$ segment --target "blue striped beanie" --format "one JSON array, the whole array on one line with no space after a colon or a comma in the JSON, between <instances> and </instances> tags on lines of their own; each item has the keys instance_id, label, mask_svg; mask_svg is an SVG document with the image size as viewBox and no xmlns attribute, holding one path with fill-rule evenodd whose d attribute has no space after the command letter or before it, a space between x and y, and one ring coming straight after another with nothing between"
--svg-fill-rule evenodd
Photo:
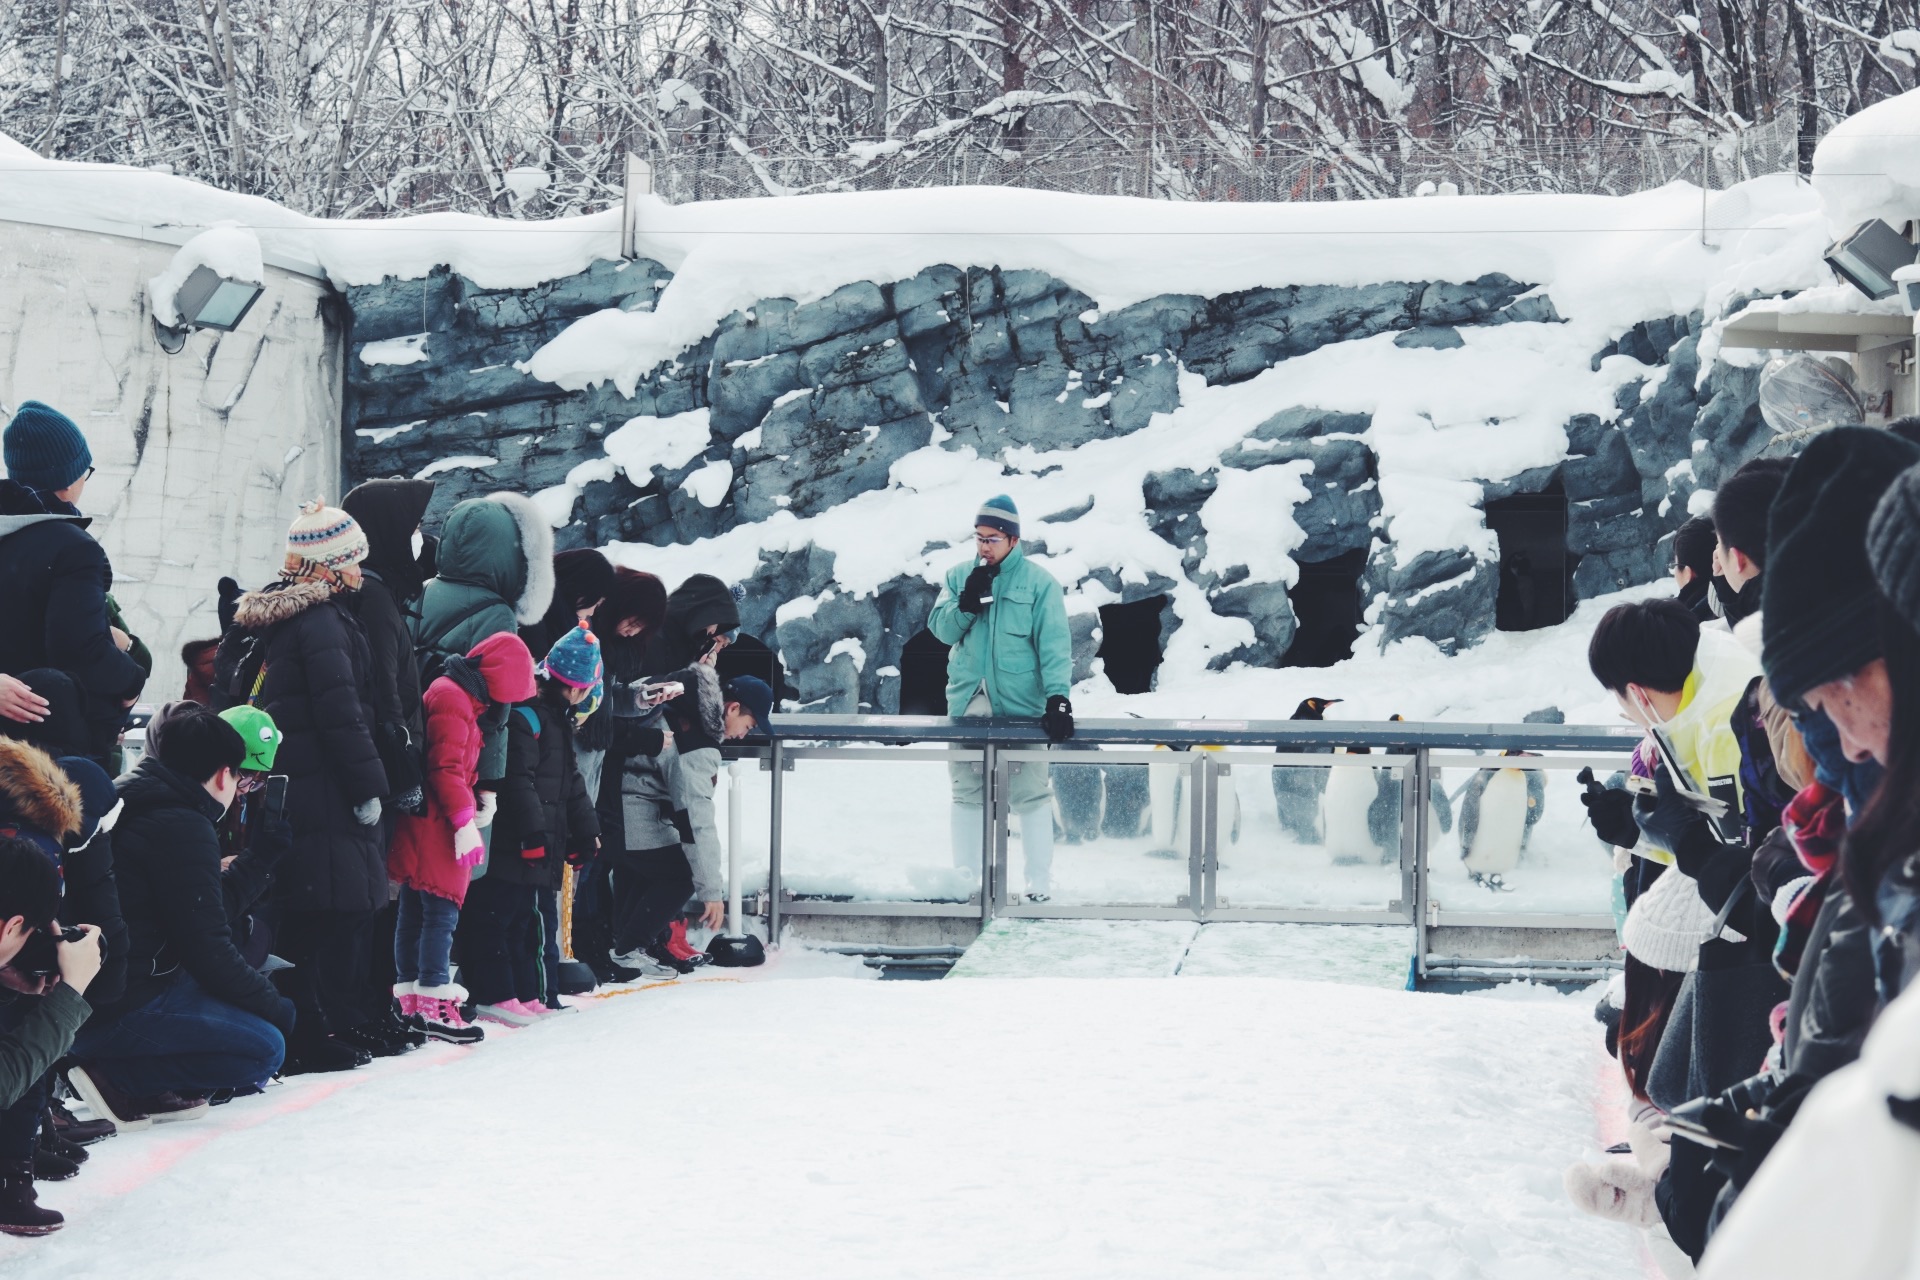
<instances>
[{"instance_id":1,"label":"blue striped beanie","mask_svg":"<svg viewBox=\"0 0 1920 1280\"><path fill-rule=\"evenodd\" d=\"M1020 522L1016 506L1010 496L1002 494L990 498L983 503L977 514L975 524L996 529L1013 538L1020 537Z\"/></svg>"}]
</instances>

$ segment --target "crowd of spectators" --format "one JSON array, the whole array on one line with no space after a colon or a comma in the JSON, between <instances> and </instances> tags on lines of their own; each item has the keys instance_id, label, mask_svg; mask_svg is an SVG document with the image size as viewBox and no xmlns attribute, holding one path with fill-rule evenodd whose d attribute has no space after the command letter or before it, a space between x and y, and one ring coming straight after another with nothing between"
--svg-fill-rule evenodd
<instances>
[{"instance_id":1,"label":"crowd of spectators","mask_svg":"<svg viewBox=\"0 0 1920 1280\"><path fill-rule=\"evenodd\" d=\"M94 464L82 431L55 408L29 401L6 424L0 500L0 850L0 1233L40 1236L61 1227L62 1214L39 1203L35 1183L75 1177L91 1144L118 1133L192 1120L290 1073L348 1071L438 1040L472 1047L490 1025L524 1027L568 1012L567 999L605 981L674 980L707 962L686 928L722 924L721 858L713 809L722 742L768 732L774 691L752 674L722 679L720 658L740 629L738 590L700 574L675 589L590 550L554 551L551 525L531 500L505 492L453 505L434 539L421 530L435 490L431 480L378 480L303 507L287 531L280 574L252 589L221 581L218 634L182 646L186 683L175 698L148 688L153 662L113 602L111 565L79 508ZM141 698L157 704L136 757L124 739Z\"/></svg>"},{"instance_id":2,"label":"crowd of spectators","mask_svg":"<svg viewBox=\"0 0 1920 1280\"><path fill-rule=\"evenodd\" d=\"M1599 1216L1662 1232L1709 1275L1880 1275L1911 1246L1912 1201L1880 1195L1891 1216L1851 1209L1852 1233L1810 1203L1841 1184L1913 1186L1920 1159L1889 1168L1887 1148L1920 1144L1920 1042L1906 990L1920 957L1920 561L1920 419L1885 428L1841 427L1814 437L1797 457L1750 460L1715 493L1710 516L1687 522L1672 540L1677 597L1621 604L1602 617L1589 642L1591 672L1646 735L1624 773L1584 795L1595 834L1612 849L1626 907L1620 932L1626 967L1597 1010L1633 1101L1625 1141L1600 1161L1574 1163L1565 1180L1573 1201ZM1871 1038L1895 1037L1882 1057L1905 1064L1841 1121L1818 1114L1874 1056Z\"/></svg>"}]
</instances>

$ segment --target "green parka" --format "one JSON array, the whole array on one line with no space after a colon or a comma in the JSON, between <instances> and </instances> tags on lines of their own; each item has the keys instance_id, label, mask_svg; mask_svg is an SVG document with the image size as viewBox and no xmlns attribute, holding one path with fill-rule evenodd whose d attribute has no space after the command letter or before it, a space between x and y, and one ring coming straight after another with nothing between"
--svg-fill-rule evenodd
<instances>
[{"instance_id":1,"label":"green parka","mask_svg":"<svg viewBox=\"0 0 1920 1280\"><path fill-rule=\"evenodd\" d=\"M1070 694L1072 674L1072 642L1060 585L1045 571L1026 559L1022 547L1016 544L1001 563L991 591L993 601L982 615L968 614L957 607L962 588L978 561L972 558L950 569L928 622L929 631L952 647L949 657L948 714L959 717L983 681L995 716L1041 717L1048 696Z\"/></svg>"},{"instance_id":2,"label":"green parka","mask_svg":"<svg viewBox=\"0 0 1920 1280\"><path fill-rule=\"evenodd\" d=\"M533 501L521 495L502 492L460 502L448 515L441 532L436 561L436 576L427 582L412 629L416 648L430 646L446 654L465 654L486 637L540 621L552 598L554 580L552 527ZM488 734L478 763L481 781L499 780L507 764L505 727Z\"/></svg>"}]
</instances>

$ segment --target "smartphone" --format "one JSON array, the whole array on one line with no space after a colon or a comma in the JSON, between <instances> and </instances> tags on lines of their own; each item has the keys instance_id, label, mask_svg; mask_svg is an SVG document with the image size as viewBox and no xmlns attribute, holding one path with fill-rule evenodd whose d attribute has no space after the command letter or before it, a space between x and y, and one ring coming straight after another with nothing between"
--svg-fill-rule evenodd
<instances>
[{"instance_id":1,"label":"smartphone","mask_svg":"<svg viewBox=\"0 0 1920 1280\"><path fill-rule=\"evenodd\" d=\"M287 775L274 774L268 777L263 794L263 819L268 822L278 822L284 815L289 779Z\"/></svg>"},{"instance_id":2,"label":"smartphone","mask_svg":"<svg viewBox=\"0 0 1920 1280\"><path fill-rule=\"evenodd\" d=\"M656 705L676 699L684 695L685 687L683 683L676 681L663 681L659 682L643 682L635 686L634 690L637 703L642 706Z\"/></svg>"}]
</instances>

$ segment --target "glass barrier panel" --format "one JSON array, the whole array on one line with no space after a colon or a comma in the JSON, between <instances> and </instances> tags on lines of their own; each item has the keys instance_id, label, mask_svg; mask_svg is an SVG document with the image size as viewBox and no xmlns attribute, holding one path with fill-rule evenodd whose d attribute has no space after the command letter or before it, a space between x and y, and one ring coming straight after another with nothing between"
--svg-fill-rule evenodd
<instances>
[{"instance_id":1,"label":"glass barrier panel","mask_svg":"<svg viewBox=\"0 0 1920 1280\"><path fill-rule=\"evenodd\" d=\"M1402 895L1400 827L1404 765L1263 765L1254 760L1236 762L1224 752L1216 758L1227 771L1218 781L1217 875L1214 904L1219 909L1269 908L1382 911Z\"/></svg>"},{"instance_id":2,"label":"glass barrier panel","mask_svg":"<svg viewBox=\"0 0 1920 1280\"><path fill-rule=\"evenodd\" d=\"M1168 763L1100 762L1097 752L1086 752L1088 763L1063 763L1063 758L1083 753L1056 750L1049 761L1009 758L1008 881L1009 901L1038 900L1073 906L1185 906L1191 891L1191 767L1184 754L1168 752Z\"/></svg>"},{"instance_id":3,"label":"glass barrier panel","mask_svg":"<svg viewBox=\"0 0 1920 1280\"><path fill-rule=\"evenodd\" d=\"M1587 820L1575 774L1591 757L1555 764L1552 756L1517 758L1488 755L1488 767L1444 766L1432 772L1428 898L1445 911L1611 915L1614 909L1616 876L1610 850L1597 838ZM1547 767L1520 767L1502 762L1516 759ZM1595 773L1604 781L1609 770L1597 767Z\"/></svg>"},{"instance_id":4,"label":"glass barrier panel","mask_svg":"<svg viewBox=\"0 0 1920 1280\"><path fill-rule=\"evenodd\" d=\"M903 750L890 760L796 757L783 782L782 888L794 898L846 902L917 902L964 903L978 894L983 841L983 820L978 798L979 759L950 762L967 776L958 786L972 789L973 805L955 804L956 776L946 759L915 757Z\"/></svg>"}]
</instances>

